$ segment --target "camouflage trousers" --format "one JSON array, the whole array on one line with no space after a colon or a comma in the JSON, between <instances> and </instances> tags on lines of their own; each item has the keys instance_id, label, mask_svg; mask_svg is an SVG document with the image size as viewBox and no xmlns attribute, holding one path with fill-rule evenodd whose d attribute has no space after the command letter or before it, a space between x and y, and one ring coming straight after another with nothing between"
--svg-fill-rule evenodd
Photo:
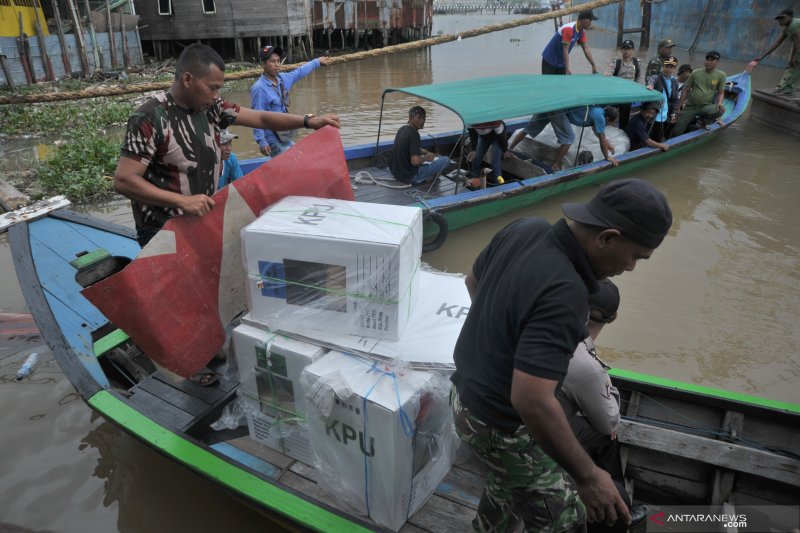
<instances>
[{"instance_id":1,"label":"camouflage trousers","mask_svg":"<svg viewBox=\"0 0 800 533\"><path fill-rule=\"evenodd\" d=\"M460 402L454 385L451 390L451 403L457 432L460 437L488 467L488 474L478 508L477 516L473 521L473 530L481 532L514 532L519 522L523 522L527 532L585 532L586 510L578 496L571 478L533 439L523 425L514 435L491 428L469 412Z\"/></svg>"}]
</instances>

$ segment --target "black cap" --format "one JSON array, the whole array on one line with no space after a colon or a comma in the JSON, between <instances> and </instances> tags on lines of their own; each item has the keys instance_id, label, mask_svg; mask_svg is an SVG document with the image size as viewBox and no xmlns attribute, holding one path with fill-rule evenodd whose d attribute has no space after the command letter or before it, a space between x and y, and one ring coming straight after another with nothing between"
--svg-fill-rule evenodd
<instances>
[{"instance_id":1,"label":"black cap","mask_svg":"<svg viewBox=\"0 0 800 533\"><path fill-rule=\"evenodd\" d=\"M566 217L577 222L596 227L616 229L641 245L654 249L660 245L672 224L672 212L664 195L648 183L639 179L632 178L612 181L601 188L587 204L576 203L564 204L561 209Z\"/></svg>"},{"instance_id":2,"label":"black cap","mask_svg":"<svg viewBox=\"0 0 800 533\"><path fill-rule=\"evenodd\" d=\"M623 49L628 48L633 49L635 48L634 43L632 40L628 39L622 42L621 47Z\"/></svg>"},{"instance_id":3,"label":"black cap","mask_svg":"<svg viewBox=\"0 0 800 533\"><path fill-rule=\"evenodd\" d=\"M707 58L720 59L721 56L719 52L715 50L708 51L705 57Z\"/></svg>"},{"instance_id":4,"label":"black cap","mask_svg":"<svg viewBox=\"0 0 800 533\"><path fill-rule=\"evenodd\" d=\"M655 101L651 101L643 104L643 109L645 110L650 109L659 110L660 108L659 103Z\"/></svg>"},{"instance_id":5,"label":"black cap","mask_svg":"<svg viewBox=\"0 0 800 533\"><path fill-rule=\"evenodd\" d=\"M792 17L793 17L794 13L792 9L785 9L779 13L780 14L775 17L776 20L785 16Z\"/></svg>"},{"instance_id":6,"label":"black cap","mask_svg":"<svg viewBox=\"0 0 800 533\"><path fill-rule=\"evenodd\" d=\"M594 293L590 294L588 302L590 311L590 319L596 322L609 323L613 321L616 317L620 302L620 296L618 288L613 282L607 279L598 280L598 290Z\"/></svg>"},{"instance_id":7,"label":"black cap","mask_svg":"<svg viewBox=\"0 0 800 533\"><path fill-rule=\"evenodd\" d=\"M598 20L598 17L596 17L591 9L587 10L585 10L580 12L578 16L578 20L583 19Z\"/></svg>"},{"instance_id":8,"label":"black cap","mask_svg":"<svg viewBox=\"0 0 800 533\"><path fill-rule=\"evenodd\" d=\"M691 64L681 64L678 70L678 74L679 74L686 71L692 72L692 68Z\"/></svg>"},{"instance_id":9,"label":"black cap","mask_svg":"<svg viewBox=\"0 0 800 533\"><path fill-rule=\"evenodd\" d=\"M262 48L259 53L259 62L263 62L268 60L272 54L277 54L281 58L283 58L283 52L282 48L278 47L274 47L270 45L267 45Z\"/></svg>"}]
</instances>

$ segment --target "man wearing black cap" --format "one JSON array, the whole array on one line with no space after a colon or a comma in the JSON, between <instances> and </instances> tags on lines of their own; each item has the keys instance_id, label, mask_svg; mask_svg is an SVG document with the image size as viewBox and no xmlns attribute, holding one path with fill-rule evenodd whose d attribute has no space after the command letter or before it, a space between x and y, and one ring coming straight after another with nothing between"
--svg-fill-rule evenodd
<instances>
[{"instance_id":1,"label":"man wearing black cap","mask_svg":"<svg viewBox=\"0 0 800 533\"><path fill-rule=\"evenodd\" d=\"M676 79L678 83L678 94L680 94L685 83L688 78L691 74L693 70L691 64L681 64L678 70Z\"/></svg>"},{"instance_id":2,"label":"man wearing black cap","mask_svg":"<svg viewBox=\"0 0 800 533\"><path fill-rule=\"evenodd\" d=\"M800 87L800 19L795 20L793 17L794 14L792 9L785 9L775 17L782 29L780 37L776 41L765 53L753 60L757 62L760 61L779 47L787 37L790 38L792 44L789 62L775 92L789 93Z\"/></svg>"},{"instance_id":3,"label":"man wearing black cap","mask_svg":"<svg viewBox=\"0 0 800 533\"><path fill-rule=\"evenodd\" d=\"M552 226L543 219L531 218L513 222L498 233L477 258L465 281L473 302L453 353L457 371L453 374L452 405L458 434L490 468L473 527L480 531L507 531L521 517L528 531L580 531L585 519L613 524L619 516L627 524L631 518L609 475L594 464L573 434L554 393L579 342L587 337L588 295L597 291L599 280L634 269L638 260L649 258L668 233L673 215L664 196L643 180L629 179L608 183L586 204L567 204L562 207L566 217Z\"/></svg>"},{"instance_id":4,"label":"man wearing black cap","mask_svg":"<svg viewBox=\"0 0 800 533\"><path fill-rule=\"evenodd\" d=\"M641 74L638 59L633 55L634 49L634 44L632 40L628 39L622 42L621 49L621 57L615 59L611 61L604 74L606 76L612 76L619 77L633 81L637 83L641 81ZM619 127L624 130L628 124L631 108L631 103L617 104L619 112Z\"/></svg>"},{"instance_id":5,"label":"man wearing black cap","mask_svg":"<svg viewBox=\"0 0 800 533\"><path fill-rule=\"evenodd\" d=\"M649 60L645 70L645 77L648 78L654 75L660 74L663 61L670 57L675 46L672 39L666 38L658 42L657 55L653 57Z\"/></svg>"},{"instance_id":6,"label":"man wearing black cap","mask_svg":"<svg viewBox=\"0 0 800 533\"><path fill-rule=\"evenodd\" d=\"M570 67L569 54L576 43L582 47L585 56L591 65L593 74L598 71L589 48L586 32L591 25L593 20L598 20L591 10L586 10L579 13L578 20L564 25L558 29L545 48L542 54L542 74L572 74Z\"/></svg>"},{"instance_id":7,"label":"man wearing black cap","mask_svg":"<svg viewBox=\"0 0 800 533\"><path fill-rule=\"evenodd\" d=\"M290 102L289 92L294 83L302 79L322 65L328 65L329 57L316 58L289 72L281 73L283 54L282 48L267 45L259 53L259 62L263 69L263 74L253 85L250 90L252 109L288 113ZM284 131L261 129L253 129L253 135L262 155L275 157L292 146L295 130ZM307 117L314 117L311 113Z\"/></svg>"},{"instance_id":8,"label":"man wearing black cap","mask_svg":"<svg viewBox=\"0 0 800 533\"><path fill-rule=\"evenodd\" d=\"M657 141L651 138L650 133L655 118L659 110L658 102L648 102L640 112L631 117L630 121L625 131L630 139L630 151L636 150L645 147L650 147L665 151L669 151L669 145L665 143Z\"/></svg>"},{"instance_id":9,"label":"man wearing black cap","mask_svg":"<svg viewBox=\"0 0 800 533\"><path fill-rule=\"evenodd\" d=\"M705 59L705 69L693 71L684 85L678 106L678 116L671 135L675 136L683 134L689 124L697 117L699 125L708 129L707 122L716 119L718 123L725 110L723 102L726 79L726 74L717 68L720 57L719 51L713 50L707 53Z\"/></svg>"}]
</instances>

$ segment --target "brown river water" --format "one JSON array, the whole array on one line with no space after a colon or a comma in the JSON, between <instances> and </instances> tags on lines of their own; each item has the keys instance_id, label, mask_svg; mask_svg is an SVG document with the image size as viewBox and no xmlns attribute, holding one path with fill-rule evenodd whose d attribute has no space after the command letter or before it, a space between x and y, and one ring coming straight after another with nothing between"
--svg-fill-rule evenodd
<instances>
[{"instance_id":1,"label":"brown river water","mask_svg":"<svg viewBox=\"0 0 800 533\"><path fill-rule=\"evenodd\" d=\"M638 174L666 192L676 219L668 238L649 261L640 262L635 271L615 279L621 289L622 301L618 321L605 329L598 343L603 358L612 365L698 384L800 403L800 325L800 223L797 138L788 138L745 117L712 141L660 166L647 168ZM0 397L2 429L0 440L0 523L59 532L264 531L264 519L215 485L176 465L92 413L77 396L41 341L0 346ZM539 73L540 51L553 32L552 21L421 50L323 68L298 84L291 95L293 112L338 112L342 119L341 135L345 144L374 141L382 89L508 73ZM495 232L519 216L542 216L553 222L559 218L561 202L589 200L593 189L572 193L552 201L452 233L443 248L423 258L438 269L463 273ZM6 234L0 237L0 312L27 312L13 268ZM512 16L449 15L434 18L434 31L449 34L508 19ZM394 95L387 98L384 130L392 135L415 100ZM122 224L133 225L127 202L120 199L82 210ZM614 34L592 30L589 41L598 65L605 65L614 52ZM445 131L461 127L453 113L430 105L426 132ZM13 376L27 352L36 349L43 358L30 381L14 382ZM234 128L240 136L233 148L241 158L258 155L249 130ZM781 71L760 66L755 73L755 87L774 87ZM238 86L226 93L227 98L248 106L247 85ZM681 61L701 66L704 50L690 57L686 50L675 51ZM571 55L576 72L591 72L579 49ZM745 66L722 59L720 68L731 75ZM638 51L640 59L652 54L648 51Z\"/></svg>"}]
</instances>

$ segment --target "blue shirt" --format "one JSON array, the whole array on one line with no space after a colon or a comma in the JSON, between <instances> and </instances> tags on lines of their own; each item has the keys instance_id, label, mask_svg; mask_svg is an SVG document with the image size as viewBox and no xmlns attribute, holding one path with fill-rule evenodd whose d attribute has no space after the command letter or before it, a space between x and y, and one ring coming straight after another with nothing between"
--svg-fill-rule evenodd
<instances>
[{"instance_id":1,"label":"blue shirt","mask_svg":"<svg viewBox=\"0 0 800 533\"><path fill-rule=\"evenodd\" d=\"M591 126L596 134L599 135L604 133L606 124L603 107L594 106L589 108L588 116L584 122L584 117L586 114L586 107L575 108L567 111L567 116L571 124L580 127Z\"/></svg>"},{"instance_id":2,"label":"blue shirt","mask_svg":"<svg viewBox=\"0 0 800 533\"><path fill-rule=\"evenodd\" d=\"M305 77L316 69L320 67L319 59L315 59L287 73L279 73L277 87L263 74L253 85L250 90L251 98L251 108L255 110L288 113L289 92L293 84ZM270 144L276 144L280 142L272 130L253 129L253 133L256 143L262 148Z\"/></svg>"},{"instance_id":3,"label":"blue shirt","mask_svg":"<svg viewBox=\"0 0 800 533\"><path fill-rule=\"evenodd\" d=\"M218 181L217 191L221 189L225 186L242 177L243 173L237 158L233 152L227 160L223 160L223 170Z\"/></svg>"},{"instance_id":4,"label":"blue shirt","mask_svg":"<svg viewBox=\"0 0 800 533\"><path fill-rule=\"evenodd\" d=\"M546 62L554 67L559 68L565 67L563 52L562 43L569 43L568 54L572 50L575 44L579 42L583 43L587 42L585 30L575 31L577 22L573 22L564 25L559 28L553 36L543 51L542 56Z\"/></svg>"}]
</instances>

